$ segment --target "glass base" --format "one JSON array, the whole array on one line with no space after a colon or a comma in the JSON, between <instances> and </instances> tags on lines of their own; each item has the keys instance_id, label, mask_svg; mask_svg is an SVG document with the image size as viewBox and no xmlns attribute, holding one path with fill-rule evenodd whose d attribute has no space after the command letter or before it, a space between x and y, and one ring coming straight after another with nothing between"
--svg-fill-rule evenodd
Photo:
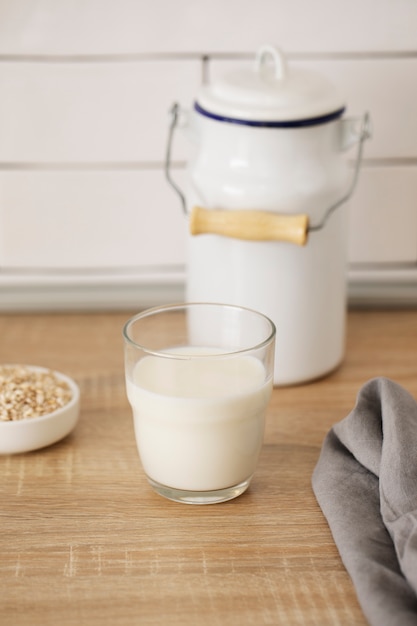
<instances>
[{"instance_id":1,"label":"glass base","mask_svg":"<svg viewBox=\"0 0 417 626\"><path fill-rule=\"evenodd\" d=\"M148 477L147 478L154 491L160 495L170 500L181 503L202 505L205 504L212 504L224 502L235 498L241 495L250 485L251 477L235 486L211 491L191 491L173 488L160 484Z\"/></svg>"}]
</instances>

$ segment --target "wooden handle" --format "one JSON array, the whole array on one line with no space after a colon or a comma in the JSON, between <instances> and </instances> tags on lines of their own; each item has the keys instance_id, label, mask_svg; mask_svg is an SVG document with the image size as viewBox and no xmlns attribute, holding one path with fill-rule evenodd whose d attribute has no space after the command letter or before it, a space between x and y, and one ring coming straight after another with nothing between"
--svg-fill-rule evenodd
<instances>
[{"instance_id":1,"label":"wooden handle","mask_svg":"<svg viewBox=\"0 0 417 626\"><path fill-rule=\"evenodd\" d=\"M239 239L265 241L271 240L288 242L303 246L307 243L308 223L308 215L286 215L263 211L253 210L225 210L205 209L197 206L192 209L190 217L190 231L192 235L205 234L215 234Z\"/></svg>"}]
</instances>

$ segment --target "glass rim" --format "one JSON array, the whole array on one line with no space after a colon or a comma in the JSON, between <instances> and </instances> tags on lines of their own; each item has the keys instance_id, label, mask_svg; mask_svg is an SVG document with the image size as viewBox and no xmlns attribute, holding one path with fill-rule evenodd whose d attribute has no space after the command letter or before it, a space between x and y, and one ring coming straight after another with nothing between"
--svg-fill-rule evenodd
<instances>
[{"instance_id":1,"label":"glass rim","mask_svg":"<svg viewBox=\"0 0 417 626\"><path fill-rule=\"evenodd\" d=\"M276 335L276 328L274 322L266 315L254 309L240 305L212 302L186 302L161 305L148 308L134 315L124 324L122 333L126 343L136 348L141 350L149 355L172 359L182 360L201 359L225 357L230 357L251 351L263 348L273 341ZM183 353L181 354L169 352L165 350L156 350L147 347L143 344L133 340L129 335L129 329L138 320L153 316L159 313L164 313L177 310L205 307L229 309L246 312L266 321L270 327L270 331L267 337L258 343L242 348L227 350L210 354L191 354Z\"/></svg>"}]
</instances>

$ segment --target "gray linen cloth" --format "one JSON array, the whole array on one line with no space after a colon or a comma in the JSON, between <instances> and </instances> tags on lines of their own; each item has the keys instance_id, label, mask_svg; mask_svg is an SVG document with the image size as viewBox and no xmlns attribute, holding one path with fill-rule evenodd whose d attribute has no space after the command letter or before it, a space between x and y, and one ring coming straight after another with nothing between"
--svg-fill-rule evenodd
<instances>
[{"instance_id":1,"label":"gray linen cloth","mask_svg":"<svg viewBox=\"0 0 417 626\"><path fill-rule=\"evenodd\" d=\"M356 405L350 414L331 429L325 439L319 459L313 474L312 485L317 500L328 522L341 557L355 587L358 599L370 626L417 626L417 403L404 388L387 378L374 378L364 385L359 392Z\"/></svg>"}]
</instances>

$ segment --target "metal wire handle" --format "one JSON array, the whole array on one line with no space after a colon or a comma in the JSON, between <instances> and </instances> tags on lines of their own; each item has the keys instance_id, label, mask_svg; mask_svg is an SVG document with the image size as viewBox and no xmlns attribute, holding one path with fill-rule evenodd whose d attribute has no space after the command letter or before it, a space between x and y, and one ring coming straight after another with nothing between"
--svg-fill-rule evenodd
<instances>
[{"instance_id":1,"label":"metal wire handle","mask_svg":"<svg viewBox=\"0 0 417 626\"><path fill-rule=\"evenodd\" d=\"M321 221L315 225L309 225L308 230L310 232L315 232L322 229L333 212L350 198L356 186L362 161L363 149L364 141L372 136L371 129L370 116L368 112L366 112L363 118L361 130L358 143L358 148L354 171L350 186L344 196L341 198L327 209Z\"/></svg>"},{"instance_id":2,"label":"metal wire handle","mask_svg":"<svg viewBox=\"0 0 417 626\"><path fill-rule=\"evenodd\" d=\"M170 168L171 164L171 157L173 138L174 132L178 122L179 110L180 108L178 103L174 103L170 111L171 115L171 122L169 128L164 170L166 179L171 186L178 195L180 199L185 216L187 216L186 198L181 190L178 186L173 180L171 176Z\"/></svg>"},{"instance_id":3,"label":"metal wire handle","mask_svg":"<svg viewBox=\"0 0 417 626\"><path fill-rule=\"evenodd\" d=\"M322 229L325 225L332 213L350 198L356 186L362 161L363 149L364 141L371 136L371 125L369 112L366 112L363 117L359 138L355 167L350 186L343 196L326 210L322 219L318 224L308 226L308 232L316 232ZM164 170L167 181L178 195L180 199L184 215L188 216L185 196L182 191L173 180L170 172L173 137L175 129L178 123L179 112L180 108L178 103L174 103L170 111L172 120L169 128L167 145Z\"/></svg>"}]
</instances>

